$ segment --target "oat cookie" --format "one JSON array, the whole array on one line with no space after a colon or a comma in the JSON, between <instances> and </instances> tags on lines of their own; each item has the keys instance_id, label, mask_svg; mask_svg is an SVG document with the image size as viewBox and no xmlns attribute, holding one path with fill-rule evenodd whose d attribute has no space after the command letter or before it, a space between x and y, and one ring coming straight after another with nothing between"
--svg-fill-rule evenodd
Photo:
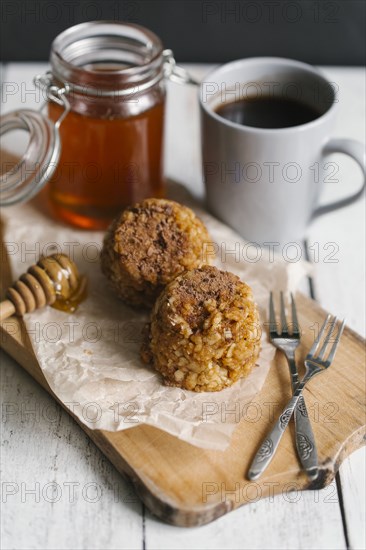
<instances>
[{"instance_id":1,"label":"oat cookie","mask_svg":"<svg viewBox=\"0 0 366 550\"><path fill-rule=\"evenodd\" d=\"M260 349L260 327L258 311L250 287L232 273L219 270L212 266L205 266L181 274L167 286L158 298L152 313L150 329L142 350L142 357L145 362L150 362L163 376L166 384L196 391L217 391L230 386L239 379L247 376L257 361Z\"/></svg>"},{"instance_id":2,"label":"oat cookie","mask_svg":"<svg viewBox=\"0 0 366 550\"><path fill-rule=\"evenodd\" d=\"M211 239L205 226L192 210L173 201L153 198L125 209L110 227L105 237L101 257L102 270L109 280L116 294L130 305L151 307L164 287L178 275L187 270L193 269L209 262L212 255Z\"/></svg>"}]
</instances>

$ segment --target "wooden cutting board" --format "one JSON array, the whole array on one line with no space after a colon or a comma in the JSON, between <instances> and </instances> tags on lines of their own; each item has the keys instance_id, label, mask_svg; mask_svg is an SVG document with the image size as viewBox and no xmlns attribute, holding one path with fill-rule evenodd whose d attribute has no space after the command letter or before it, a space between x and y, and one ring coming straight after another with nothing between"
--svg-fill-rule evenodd
<instances>
[{"instance_id":1,"label":"wooden cutting board","mask_svg":"<svg viewBox=\"0 0 366 550\"><path fill-rule=\"evenodd\" d=\"M143 425L116 433L90 430L83 425L81 427L121 473L127 475L135 485L136 491L151 512L166 522L181 526L195 526L207 523L240 506L278 493L323 488L332 481L342 461L350 454L365 443L365 340L346 327L334 362L330 369L310 382L304 393L317 444L320 463L320 474L317 480L310 483L299 467L294 444L293 424L286 432L273 462L259 481L250 483L245 476L256 450L271 424L290 397L290 380L287 366L281 354L276 355L276 365L272 367L262 390L251 405L237 412L238 424L229 447L225 452L203 450L186 443L158 429ZM58 401L48 385L39 366L22 320L13 317L0 324L1 346ZM315 302L300 294L296 297L303 340L298 351L298 360L302 361L314 338L314 330L320 326L326 314ZM1 267L3 289L13 283L8 260L3 249ZM231 402L222 412L223 418L236 408Z\"/></svg>"}]
</instances>

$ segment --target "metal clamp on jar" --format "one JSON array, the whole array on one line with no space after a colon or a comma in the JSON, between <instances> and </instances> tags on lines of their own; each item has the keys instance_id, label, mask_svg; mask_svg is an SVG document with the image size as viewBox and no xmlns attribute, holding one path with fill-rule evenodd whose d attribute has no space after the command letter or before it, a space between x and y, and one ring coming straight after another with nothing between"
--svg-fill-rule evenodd
<instances>
[{"instance_id":1,"label":"metal clamp on jar","mask_svg":"<svg viewBox=\"0 0 366 550\"><path fill-rule=\"evenodd\" d=\"M53 42L50 57L51 71L42 76L35 77L35 84L45 89L46 101L39 111L29 110L18 110L2 116L0 122L0 135L12 130L21 129L29 132L29 144L23 157L13 169L0 177L0 190L1 204L5 206L31 199L49 181L46 192L49 205L54 216L76 226L93 229L105 228L113 217L125 206L149 196L159 197L164 195L163 168L163 139L166 77L175 82L197 84L182 68L177 67L171 50L164 50L160 39L152 32L138 25L99 21L77 25L61 33ZM46 104L48 113L43 113Z\"/></svg>"}]
</instances>

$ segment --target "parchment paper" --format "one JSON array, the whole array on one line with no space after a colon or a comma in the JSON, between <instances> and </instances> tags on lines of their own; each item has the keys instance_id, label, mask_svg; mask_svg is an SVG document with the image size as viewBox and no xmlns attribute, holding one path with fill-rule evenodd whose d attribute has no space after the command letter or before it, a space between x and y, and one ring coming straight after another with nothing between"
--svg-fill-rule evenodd
<instances>
[{"instance_id":1,"label":"parchment paper","mask_svg":"<svg viewBox=\"0 0 366 550\"><path fill-rule=\"evenodd\" d=\"M98 254L101 248L103 233L79 231L53 222L32 205L28 204L2 210L5 240L14 276L18 277L41 256L61 251L69 254L89 280L88 298L74 314L67 314L49 307L25 316L25 321L37 359L50 387L60 400L89 428L114 431L127 429L143 423L157 427L193 445L224 451L241 416L264 384L274 355L274 347L267 341L266 330L262 331L262 348L258 365L247 378L220 392L197 393L164 386L160 375L142 363L139 357L142 328L149 315L126 306L112 295L100 270ZM182 188L175 186L172 190L171 197L192 207L205 223L216 245L217 266L235 273L251 286L264 324L267 320L269 290L295 290L303 276L309 271L309 265L301 260L289 262L267 250L263 250L249 245L233 231L197 206Z\"/></svg>"}]
</instances>

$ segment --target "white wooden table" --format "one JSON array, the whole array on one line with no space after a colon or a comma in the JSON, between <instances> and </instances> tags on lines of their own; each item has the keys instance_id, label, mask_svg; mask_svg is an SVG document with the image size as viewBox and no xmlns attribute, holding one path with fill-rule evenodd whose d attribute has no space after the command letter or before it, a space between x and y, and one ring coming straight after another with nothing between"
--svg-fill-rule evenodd
<instances>
[{"instance_id":1,"label":"white wooden table","mask_svg":"<svg viewBox=\"0 0 366 550\"><path fill-rule=\"evenodd\" d=\"M361 449L342 465L336 482L322 491L300 493L292 503L286 495L245 506L204 527L187 529L168 526L155 519L140 502L129 483L125 481L70 417L9 357L1 353L2 429L2 469L1 540L3 549L162 549L312 549L365 548L365 451ZM365 202L361 201L345 209L317 220L308 232L309 246L319 246L319 253L314 280L316 297L323 306L335 314L346 317L349 325L361 334L365 332L364 286L365 278ZM195 89L170 84L167 117L166 152L166 175L184 184L198 197L204 196L200 166L198 112ZM339 86L340 112L335 136L349 137L365 141L365 81L363 68L324 68L325 75ZM32 77L46 68L46 64L9 64L2 67L2 113L16 108L36 106ZM339 183L328 185L324 200L345 194L360 182L361 174L353 162L339 156L334 159L339 165ZM335 263L327 261L327 243L336 243ZM203 76L210 67L197 65L188 67L196 77Z\"/></svg>"}]
</instances>

